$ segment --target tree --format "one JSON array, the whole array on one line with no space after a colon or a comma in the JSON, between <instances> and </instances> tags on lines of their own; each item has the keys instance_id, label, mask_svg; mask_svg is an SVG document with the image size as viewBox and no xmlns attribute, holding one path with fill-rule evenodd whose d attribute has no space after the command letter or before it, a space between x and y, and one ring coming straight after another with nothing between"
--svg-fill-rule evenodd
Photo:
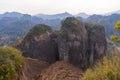
<instances>
[{"instance_id":1,"label":"tree","mask_svg":"<svg viewBox=\"0 0 120 80\"><path fill-rule=\"evenodd\" d=\"M120 30L120 20L118 20L114 27L115 30Z\"/></svg>"},{"instance_id":2,"label":"tree","mask_svg":"<svg viewBox=\"0 0 120 80\"><path fill-rule=\"evenodd\" d=\"M115 35L111 35L110 37L110 41L111 40L114 42L120 42L120 36L118 36L114 34ZM115 32L116 31L120 30L120 20L118 20L114 27Z\"/></svg>"},{"instance_id":3,"label":"tree","mask_svg":"<svg viewBox=\"0 0 120 80\"><path fill-rule=\"evenodd\" d=\"M24 60L22 56L22 53L16 49L11 47L6 46L4 47L0 47L0 80L18 80L19 73L23 67L24 65Z\"/></svg>"}]
</instances>

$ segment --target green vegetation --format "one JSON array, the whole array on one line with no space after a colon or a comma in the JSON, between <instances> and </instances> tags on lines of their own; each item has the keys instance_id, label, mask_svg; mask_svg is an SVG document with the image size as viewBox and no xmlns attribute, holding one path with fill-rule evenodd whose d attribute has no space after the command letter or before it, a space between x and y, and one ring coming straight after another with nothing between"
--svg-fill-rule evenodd
<instances>
[{"instance_id":1,"label":"green vegetation","mask_svg":"<svg viewBox=\"0 0 120 80\"><path fill-rule=\"evenodd\" d=\"M103 62L104 63L99 62L95 67L94 69L87 69L86 74L85 72L85 76L83 80L120 80L120 56L114 56L113 58L109 60L108 58L104 57Z\"/></svg>"},{"instance_id":2,"label":"green vegetation","mask_svg":"<svg viewBox=\"0 0 120 80\"><path fill-rule=\"evenodd\" d=\"M84 76L83 80L120 80L120 55L116 54L118 55L112 56L113 57L108 59L107 57L104 57L102 62L98 62L94 68L92 69L87 69L87 71L85 73L85 78ZM110 39L115 42L120 42L120 40L119 36L113 35L111 35ZM120 28L120 21L118 21L115 26L115 28L114 26L115 30L119 30Z\"/></svg>"},{"instance_id":3,"label":"green vegetation","mask_svg":"<svg viewBox=\"0 0 120 80\"><path fill-rule=\"evenodd\" d=\"M86 23L85 26L88 33L88 35L90 38L89 39L96 42L96 40L100 37L96 38L96 37L102 35L100 36L104 36L105 32L104 30L104 26L98 24L92 23Z\"/></svg>"},{"instance_id":4,"label":"green vegetation","mask_svg":"<svg viewBox=\"0 0 120 80\"><path fill-rule=\"evenodd\" d=\"M63 22L62 20L62 26L68 30L69 31L73 33L77 33L76 34L80 33L80 32L82 28L78 26L83 25L83 23L77 19L73 17L68 17L70 18L66 18Z\"/></svg>"},{"instance_id":5,"label":"green vegetation","mask_svg":"<svg viewBox=\"0 0 120 80\"><path fill-rule=\"evenodd\" d=\"M120 20L118 20L114 27L115 30L120 30Z\"/></svg>"},{"instance_id":6,"label":"green vegetation","mask_svg":"<svg viewBox=\"0 0 120 80\"><path fill-rule=\"evenodd\" d=\"M120 42L120 37L116 35L114 35L114 34L110 36L110 40L114 41L115 42ZM120 30L120 20L118 20L114 27L114 28L116 31Z\"/></svg>"},{"instance_id":7,"label":"green vegetation","mask_svg":"<svg viewBox=\"0 0 120 80\"><path fill-rule=\"evenodd\" d=\"M0 80L18 80L18 77L19 73L23 67L24 65L24 60L21 54L23 54L21 52L16 49L13 49L15 48L4 46L6 47L0 47Z\"/></svg>"},{"instance_id":8,"label":"green vegetation","mask_svg":"<svg viewBox=\"0 0 120 80\"><path fill-rule=\"evenodd\" d=\"M111 40L115 42L120 42L120 38L119 37L115 35L111 35L110 37L110 41Z\"/></svg>"},{"instance_id":9,"label":"green vegetation","mask_svg":"<svg viewBox=\"0 0 120 80\"><path fill-rule=\"evenodd\" d=\"M91 70L91 68L86 70L85 75L83 79L84 80L120 80L120 56L114 56L110 59L109 59L106 57L104 57L102 62L98 62L95 67L94 66ZM100 33L100 32L102 28L102 25L101 28L98 24L98 26L93 24L88 24L87 22L86 27L89 33L92 31L92 33L96 34ZM119 37L115 35L111 35L110 39L113 41L118 42L120 42L120 38ZM89 27L89 25L93 26L94 27ZM93 38L92 36L93 40L97 38ZM90 34L88 35L92 35L94 34ZM115 28L118 29L120 28ZM99 28L96 28L97 27Z\"/></svg>"},{"instance_id":10,"label":"green vegetation","mask_svg":"<svg viewBox=\"0 0 120 80\"><path fill-rule=\"evenodd\" d=\"M44 24L39 24L35 26L28 32L29 33L25 36L28 38L30 38L34 35L38 35L46 32L47 31L52 31L51 27Z\"/></svg>"},{"instance_id":11,"label":"green vegetation","mask_svg":"<svg viewBox=\"0 0 120 80\"><path fill-rule=\"evenodd\" d=\"M89 34L91 32L95 34L98 34L99 31L100 33L104 31L104 26L98 24L92 23L86 23L85 26Z\"/></svg>"}]
</instances>

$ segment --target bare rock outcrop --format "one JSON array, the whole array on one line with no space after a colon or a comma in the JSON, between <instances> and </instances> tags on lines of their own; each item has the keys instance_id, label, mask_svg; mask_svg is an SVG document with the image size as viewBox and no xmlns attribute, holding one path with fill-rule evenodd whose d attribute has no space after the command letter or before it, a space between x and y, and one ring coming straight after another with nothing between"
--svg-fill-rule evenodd
<instances>
[{"instance_id":1,"label":"bare rock outcrop","mask_svg":"<svg viewBox=\"0 0 120 80\"><path fill-rule=\"evenodd\" d=\"M41 24L37 25L30 30L30 31L21 42L21 43L17 45L17 48L22 51L24 56L27 57L29 57L37 59L51 63L53 63L59 60L67 61L70 63L83 69L85 69L91 65L95 64L97 60L102 59L102 58L105 54L106 46L107 45L105 35L105 31L103 26L98 24L88 23L84 23L76 18L70 17L62 21L62 26L60 30L56 32L52 30L49 26Z\"/></svg>"},{"instance_id":2,"label":"bare rock outcrop","mask_svg":"<svg viewBox=\"0 0 120 80\"><path fill-rule=\"evenodd\" d=\"M67 18L62 22L62 26L58 36L58 49L60 57L60 60L64 60L69 62L73 64L79 66L83 66L84 68L84 65L87 65L86 57L86 53L88 45L88 34L86 30L85 26L83 22L76 19L77 18L69 17L71 18Z\"/></svg>"},{"instance_id":3,"label":"bare rock outcrop","mask_svg":"<svg viewBox=\"0 0 120 80\"><path fill-rule=\"evenodd\" d=\"M54 40L54 37L52 29L48 26L43 24L39 24L37 25L29 31L29 32L24 38L21 42L21 43L17 45L17 48L22 51L24 56L27 57L28 57L32 58L37 59L51 63L55 62L57 59L58 51L57 53L57 48L56 44Z\"/></svg>"},{"instance_id":4,"label":"bare rock outcrop","mask_svg":"<svg viewBox=\"0 0 120 80\"><path fill-rule=\"evenodd\" d=\"M88 61L90 66L91 65L92 66L96 61L102 59L105 54L106 48L107 48L107 44L105 36L105 30L103 26L98 24L90 23L86 23L85 26L88 33L88 44L87 55L85 56L88 56Z\"/></svg>"}]
</instances>

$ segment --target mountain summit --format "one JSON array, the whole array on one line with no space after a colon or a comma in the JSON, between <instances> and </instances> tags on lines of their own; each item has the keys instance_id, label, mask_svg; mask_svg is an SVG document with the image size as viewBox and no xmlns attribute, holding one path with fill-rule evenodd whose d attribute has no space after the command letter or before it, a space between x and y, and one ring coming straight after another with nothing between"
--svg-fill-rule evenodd
<instances>
[{"instance_id":1,"label":"mountain summit","mask_svg":"<svg viewBox=\"0 0 120 80\"><path fill-rule=\"evenodd\" d=\"M15 17L19 18L23 16L23 14L22 13L14 12L5 12L7 13L0 14L0 19L6 17Z\"/></svg>"},{"instance_id":2,"label":"mountain summit","mask_svg":"<svg viewBox=\"0 0 120 80\"><path fill-rule=\"evenodd\" d=\"M63 19L67 17L71 17L73 15L67 12L63 12L65 13L54 14L50 15L46 14L40 14L34 15L41 18L50 20L51 19Z\"/></svg>"},{"instance_id":3,"label":"mountain summit","mask_svg":"<svg viewBox=\"0 0 120 80\"><path fill-rule=\"evenodd\" d=\"M80 17L85 18L85 19L89 17L91 15L89 15L85 13L80 13L75 16Z\"/></svg>"}]
</instances>

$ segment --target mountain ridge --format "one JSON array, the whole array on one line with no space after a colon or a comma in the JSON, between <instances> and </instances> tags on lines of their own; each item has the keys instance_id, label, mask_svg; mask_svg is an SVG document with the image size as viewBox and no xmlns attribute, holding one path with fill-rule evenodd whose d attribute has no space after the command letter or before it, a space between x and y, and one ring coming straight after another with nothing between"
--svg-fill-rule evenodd
<instances>
[{"instance_id":1,"label":"mountain ridge","mask_svg":"<svg viewBox=\"0 0 120 80\"><path fill-rule=\"evenodd\" d=\"M113 11L103 14L87 14L83 12L81 12L75 15L71 14L68 12L59 13L53 14L48 14L40 13L32 15L30 14L27 15L35 16L41 18L50 20L51 19L63 19L63 18L75 16L76 17L81 17L85 19L89 17L90 16L95 15L108 16L112 15L113 14L120 14L120 10L116 10L118 11ZM25 14L26 13L14 12L16 11L12 12L6 12L2 14L0 14L0 19L4 17L17 17L18 18Z\"/></svg>"},{"instance_id":2,"label":"mountain ridge","mask_svg":"<svg viewBox=\"0 0 120 80\"><path fill-rule=\"evenodd\" d=\"M61 15L57 17L57 20L56 18L52 19L43 19L39 17L37 17L33 15L26 14L15 12L7 12L9 13L0 14L0 42L0 46L7 45L12 45L10 44L14 45L15 43L19 38L24 36L32 27L33 26L37 24L44 24L49 25L51 26L53 30L59 30L61 26L61 21L65 19L67 17L66 15L72 15L72 14L67 13L59 14L57 15ZM120 35L119 32L115 32L114 30L114 26L116 22L116 21L120 19L120 14L113 14L108 16L93 14L95 15L91 15L87 18L83 18L79 16L81 15L77 16L74 16L77 18L83 21L84 22L91 22L101 24L105 27L106 35L107 39L108 37L108 40L111 34L115 34ZM58 18L62 15L62 19L60 19ZM12 14L18 14L15 16ZM3 19L1 16L4 15ZM65 14L65 16L63 15L64 14ZM12 15L10 15L11 13ZM50 14L49 16L51 16ZM56 14L55 16L57 16Z\"/></svg>"}]
</instances>

